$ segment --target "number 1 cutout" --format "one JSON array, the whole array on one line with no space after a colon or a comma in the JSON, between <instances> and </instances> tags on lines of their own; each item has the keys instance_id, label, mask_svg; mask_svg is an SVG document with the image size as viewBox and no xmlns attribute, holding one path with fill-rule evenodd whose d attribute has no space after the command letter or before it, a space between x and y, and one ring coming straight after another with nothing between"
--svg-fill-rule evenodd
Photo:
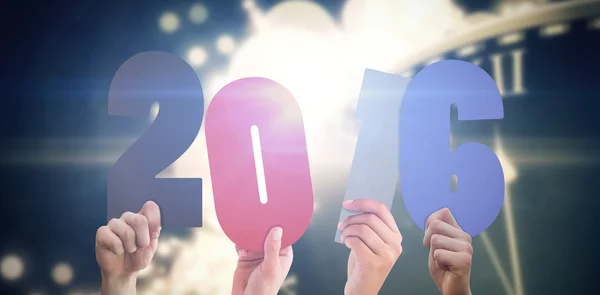
<instances>
[{"instance_id":1,"label":"number 1 cutout","mask_svg":"<svg viewBox=\"0 0 600 295\"><path fill-rule=\"evenodd\" d=\"M430 65L417 74L408 87L400 111L400 141L399 157L401 189L406 208L414 222L423 230L428 215L444 207L449 208L464 231L474 236L486 230L493 222L501 210L504 198L504 180L503 171L498 157L484 144L472 142L466 143L451 151L450 146L450 108L453 103L458 106L458 120L477 120L502 119L504 115L502 98L494 80L482 69L470 63L456 60L445 60ZM457 191L452 191L450 187L451 175L457 175L458 187Z\"/></svg>"},{"instance_id":2,"label":"number 1 cutout","mask_svg":"<svg viewBox=\"0 0 600 295\"><path fill-rule=\"evenodd\" d=\"M366 69L356 111L356 116L361 122L359 134L344 200L363 199L372 199L383 203L391 210L394 196L398 181L399 170L398 165L398 112L406 87L411 79L396 75ZM339 222L341 222L349 216L361 213L347 210L342 207ZM341 243L341 232L338 228L335 238L336 242Z\"/></svg>"},{"instance_id":3,"label":"number 1 cutout","mask_svg":"<svg viewBox=\"0 0 600 295\"><path fill-rule=\"evenodd\" d=\"M290 92L277 82L263 78L244 78L230 83L221 89L215 96L208 107L205 130L215 207L218 220L225 233L235 244L244 249L263 253L265 238L272 227L279 226L283 228L282 247L286 247L297 241L307 229L313 214L313 194L302 113L295 99Z\"/></svg>"},{"instance_id":4,"label":"number 1 cutout","mask_svg":"<svg viewBox=\"0 0 600 295\"><path fill-rule=\"evenodd\" d=\"M108 173L107 194L108 219L117 218L126 211L137 212L147 200L154 200L161 208L161 222L163 227L198 227L202 225L202 178L156 178L156 176L174 162L186 151L198 134L204 114L204 102L201 84L195 72L185 61L174 55L162 52L145 52L130 58L119 68L112 82L109 93L108 110L111 116L148 116L153 103L159 102L159 112L155 120L145 132L117 161Z\"/></svg>"}]
</instances>

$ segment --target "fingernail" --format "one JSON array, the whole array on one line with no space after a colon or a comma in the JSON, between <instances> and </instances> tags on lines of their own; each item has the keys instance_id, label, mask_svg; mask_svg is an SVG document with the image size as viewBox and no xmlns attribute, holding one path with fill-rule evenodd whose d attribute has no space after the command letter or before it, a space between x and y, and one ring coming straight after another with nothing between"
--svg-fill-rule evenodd
<instances>
[{"instance_id":1,"label":"fingernail","mask_svg":"<svg viewBox=\"0 0 600 295\"><path fill-rule=\"evenodd\" d=\"M238 253L240 257L244 257L246 253L245 250L241 249L238 251Z\"/></svg>"},{"instance_id":2,"label":"fingernail","mask_svg":"<svg viewBox=\"0 0 600 295\"><path fill-rule=\"evenodd\" d=\"M349 205L355 200L344 200L343 203L344 206Z\"/></svg>"},{"instance_id":3,"label":"fingernail","mask_svg":"<svg viewBox=\"0 0 600 295\"><path fill-rule=\"evenodd\" d=\"M342 230L342 222L340 222L337 226L338 229L341 230Z\"/></svg>"},{"instance_id":4,"label":"fingernail","mask_svg":"<svg viewBox=\"0 0 600 295\"><path fill-rule=\"evenodd\" d=\"M277 227L273 229L272 235L272 239L275 240L280 240L282 238L283 230L282 228L278 227Z\"/></svg>"}]
</instances>

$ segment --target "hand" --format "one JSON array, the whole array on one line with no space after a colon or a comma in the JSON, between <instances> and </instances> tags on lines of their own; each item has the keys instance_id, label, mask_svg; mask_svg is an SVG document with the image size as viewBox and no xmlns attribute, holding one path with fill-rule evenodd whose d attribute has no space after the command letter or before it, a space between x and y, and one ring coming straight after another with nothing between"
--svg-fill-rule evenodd
<instances>
[{"instance_id":1,"label":"hand","mask_svg":"<svg viewBox=\"0 0 600 295\"><path fill-rule=\"evenodd\" d=\"M232 291L232 295L276 295L281 287L290 269L293 259L293 251L291 246L281 249L281 239L284 231L281 228L275 227L269 233L264 244L264 253L253 252L236 247L239 256L236 271L235 269Z\"/></svg>"},{"instance_id":2,"label":"hand","mask_svg":"<svg viewBox=\"0 0 600 295\"><path fill-rule=\"evenodd\" d=\"M102 295L123 294L135 294L135 286L138 272L149 265L157 248L158 239L160 232L160 209L153 201L147 201L139 213L126 212L118 219L111 219L107 225L99 228L96 235L96 258L102 273Z\"/></svg>"},{"instance_id":3,"label":"hand","mask_svg":"<svg viewBox=\"0 0 600 295\"><path fill-rule=\"evenodd\" d=\"M372 200L360 200L344 201L344 206L347 210L358 211L366 213L350 216L337 226L342 231L341 240L351 250L348 261L348 280L345 287L344 295L377 295L389 273L402 252L402 237L394 219L387 207L382 203Z\"/></svg>"},{"instance_id":4,"label":"hand","mask_svg":"<svg viewBox=\"0 0 600 295\"><path fill-rule=\"evenodd\" d=\"M429 260L429 268L431 276L443 295L470 295L470 275L473 249L471 243L471 236L461 229L448 208L444 208L430 215L426 222L426 228L424 240L424 246L430 249Z\"/></svg>"}]
</instances>

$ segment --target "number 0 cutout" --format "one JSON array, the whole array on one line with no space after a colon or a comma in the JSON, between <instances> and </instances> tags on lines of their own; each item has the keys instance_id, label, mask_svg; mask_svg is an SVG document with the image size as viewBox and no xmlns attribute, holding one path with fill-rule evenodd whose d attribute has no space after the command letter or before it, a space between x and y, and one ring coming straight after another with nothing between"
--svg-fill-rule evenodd
<instances>
[{"instance_id":1,"label":"number 0 cutout","mask_svg":"<svg viewBox=\"0 0 600 295\"><path fill-rule=\"evenodd\" d=\"M499 159L486 145L473 142L463 144L450 152L450 110L452 103L458 106L458 120L477 120L502 119L504 115L502 97L493 79L482 69L468 62L453 60L447 60L431 64L416 75L408 87L400 109L400 147L399 151L400 183L406 208L414 222L423 230L428 215L444 207L449 207L462 229L474 237L484 231L491 225L500 212L504 198L504 175ZM458 176L458 190L452 191L450 187L451 174Z\"/></svg>"},{"instance_id":2,"label":"number 0 cutout","mask_svg":"<svg viewBox=\"0 0 600 295\"><path fill-rule=\"evenodd\" d=\"M303 119L301 111L295 99L289 91L277 82L263 78L244 78L230 83L218 92L209 105L206 118L206 138L216 213L219 222L226 235L239 247L252 251L263 252L265 238L272 227L279 226L283 228L282 247L286 247L297 241L307 229L313 214L313 196Z\"/></svg>"}]
</instances>

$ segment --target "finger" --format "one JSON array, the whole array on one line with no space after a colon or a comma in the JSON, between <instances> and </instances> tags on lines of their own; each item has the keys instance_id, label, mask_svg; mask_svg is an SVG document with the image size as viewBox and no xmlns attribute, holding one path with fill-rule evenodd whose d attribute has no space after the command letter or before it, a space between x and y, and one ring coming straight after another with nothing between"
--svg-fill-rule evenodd
<instances>
[{"instance_id":1,"label":"finger","mask_svg":"<svg viewBox=\"0 0 600 295\"><path fill-rule=\"evenodd\" d=\"M108 226L103 226L98 229L96 237L97 245L103 249L107 249L117 255L121 255L125 252L123 245L120 238L116 234L112 232Z\"/></svg>"},{"instance_id":2,"label":"finger","mask_svg":"<svg viewBox=\"0 0 600 295\"><path fill-rule=\"evenodd\" d=\"M121 217L122 220L134 230L136 239L136 244L137 248L147 248L150 244L150 238L148 221L146 217L140 214L136 214L131 212L125 212Z\"/></svg>"},{"instance_id":3,"label":"finger","mask_svg":"<svg viewBox=\"0 0 600 295\"><path fill-rule=\"evenodd\" d=\"M375 255L372 251L359 237L353 236L349 236L342 240L345 245L354 252L360 257L368 259L371 257L375 256Z\"/></svg>"},{"instance_id":4,"label":"finger","mask_svg":"<svg viewBox=\"0 0 600 295\"><path fill-rule=\"evenodd\" d=\"M281 250L280 251L279 255L283 257L289 257L293 256L293 250L291 245Z\"/></svg>"},{"instance_id":5,"label":"finger","mask_svg":"<svg viewBox=\"0 0 600 295\"><path fill-rule=\"evenodd\" d=\"M271 229L265 241L264 246L264 262L263 264L267 273L274 274L276 271L279 264L279 253L281 249L281 241L283 233L283 229L279 227L274 227L276 228Z\"/></svg>"},{"instance_id":6,"label":"finger","mask_svg":"<svg viewBox=\"0 0 600 295\"><path fill-rule=\"evenodd\" d=\"M343 241L347 238L352 236L357 237L364 242L365 245L370 249L372 253L379 255L383 254L387 251L387 247L385 243L370 227L364 224L355 224L347 227L342 231L341 240Z\"/></svg>"},{"instance_id":7,"label":"finger","mask_svg":"<svg viewBox=\"0 0 600 295\"><path fill-rule=\"evenodd\" d=\"M121 219L116 219L114 218L109 221L108 226L111 230L114 233L120 238L123 244L124 248L127 253L132 253L137 250L135 234L135 231Z\"/></svg>"},{"instance_id":8,"label":"finger","mask_svg":"<svg viewBox=\"0 0 600 295\"><path fill-rule=\"evenodd\" d=\"M399 230L395 221L391 213L385 204L374 200L357 199L355 200L347 200L343 202L343 206L348 210L356 211L360 211L364 213L371 213L376 215L394 232L399 233Z\"/></svg>"},{"instance_id":9,"label":"finger","mask_svg":"<svg viewBox=\"0 0 600 295\"><path fill-rule=\"evenodd\" d=\"M431 250L434 251L438 249L442 249L454 252L462 252L471 255L473 254L473 250L471 245L463 241L445 236L436 234L431 237Z\"/></svg>"},{"instance_id":10,"label":"finger","mask_svg":"<svg viewBox=\"0 0 600 295\"><path fill-rule=\"evenodd\" d=\"M140 214L146 217L148 221L148 223L150 234L150 239L156 239L159 237L161 229L161 218L160 209L156 203L152 201L147 201L143 206L140 212Z\"/></svg>"},{"instance_id":11,"label":"finger","mask_svg":"<svg viewBox=\"0 0 600 295\"><path fill-rule=\"evenodd\" d=\"M360 224L364 224L370 227L386 244L391 245L397 244L401 242L401 235L398 233L394 233L377 215L370 213L364 214L352 215L346 218L338 227L342 231L347 227L351 225Z\"/></svg>"},{"instance_id":12,"label":"finger","mask_svg":"<svg viewBox=\"0 0 600 295\"><path fill-rule=\"evenodd\" d=\"M425 247L430 248L430 243L431 237L435 234L441 235L461 240L467 243L471 244L471 238L469 234L443 221L438 219L433 219L426 230L424 237L423 243Z\"/></svg>"},{"instance_id":13,"label":"finger","mask_svg":"<svg viewBox=\"0 0 600 295\"><path fill-rule=\"evenodd\" d=\"M432 221L437 219L445 222L451 225L452 226L462 230L453 216L451 212L448 208L443 208L433 213L427 218L425 228L427 229Z\"/></svg>"},{"instance_id":14,"label":"finger","mask_svg":"<svg viewBox=\"0 0 600 295\"><path fill-rule=\"evenodd\" d=\"M448 270L453 273L460 276L469 274L471 267L471 257L469 254L462 252L453 252L448 250L442 249L437 249L433 254L434 261L435 261L438 268Z\"/></svg>"}]
</instances>

